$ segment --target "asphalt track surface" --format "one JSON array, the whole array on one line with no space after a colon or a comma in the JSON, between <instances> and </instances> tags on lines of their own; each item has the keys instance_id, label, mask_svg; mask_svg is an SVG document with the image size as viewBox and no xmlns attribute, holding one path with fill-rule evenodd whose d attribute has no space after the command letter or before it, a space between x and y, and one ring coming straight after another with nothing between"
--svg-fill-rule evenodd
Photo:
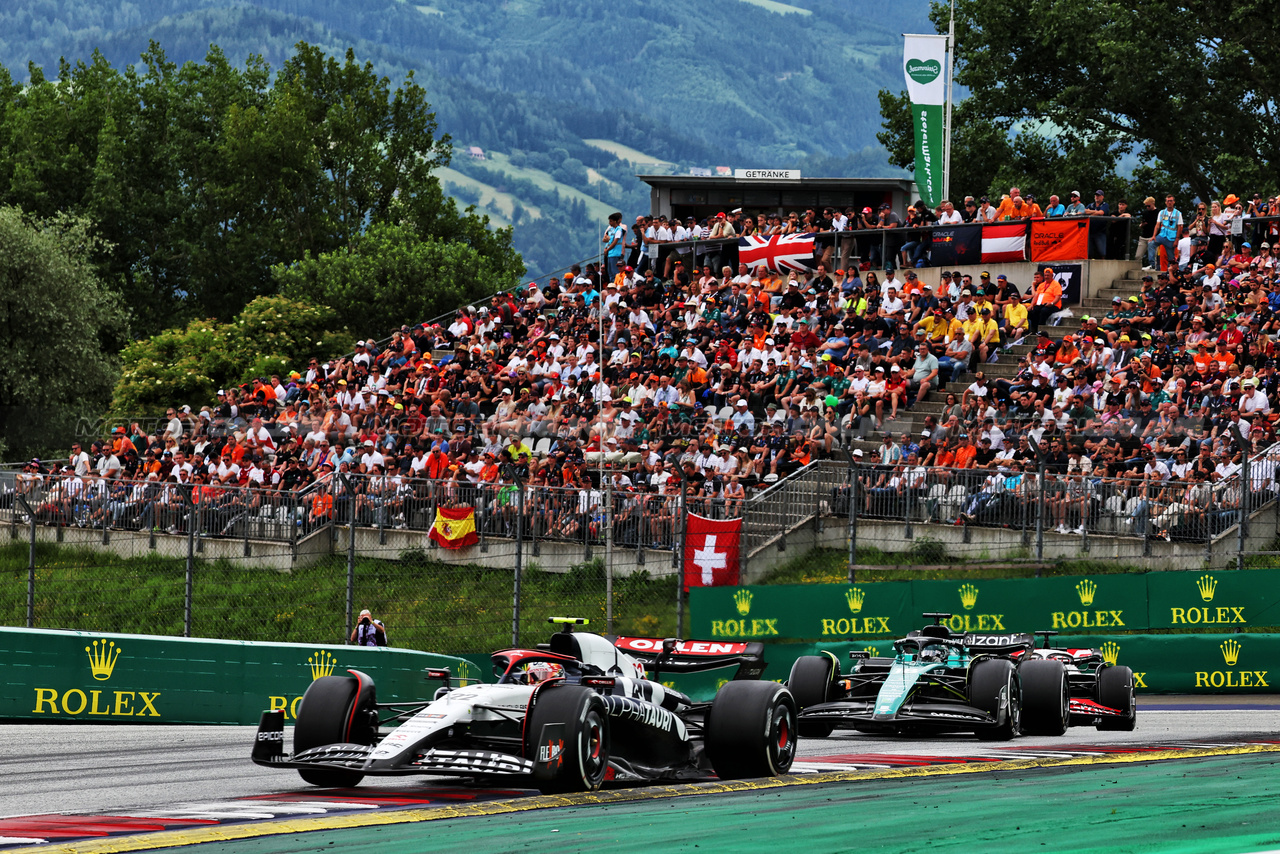
<instances>
[{"instance_id":1,"label":"asphalt track surface","mask_svg":"<svg viewBox=\"0 0 1280 854\"><path fill-rule=\"evenodd\" d=\"M53 813L166 816L211 824L351 815L364 822L373 811L421 810L502 810L529 791L464 786L443 778L369 778L358 789L332 793L306 786L291 772L262 769L247 760L255 729L248 727L185 727L5 725L0 757L0 845L5 845L4 821L21 825L20 816L49 816ZM939 767L984 766L1002 761L1001 769L1038 762L1087 762L1104 755L1141 759L1149 750L1236 749L1237 743L1280 741L1280 697L1188 697L1184 698L1141 698L1138 729L1131 733L1101 733L1089 728L1073 728L1062 738L1023 737L1006 744L981 743L966 735L928 739L889 738L839 732L829 739L803 741L795 770L801 776L841 771L850 776L940 771ZM1266 790L1272 815L1280 814L1280 753L1244 757L1222 756L1104 768L1072 767L1055 769L1067 781L1061 791L1102 792L1119 780L1147 778L1157 792L1168 787L1142 768L1187 767L1229 789L1231 761L1240 762L1261 779L1235 783L1259 796ZM742 819L744 793L717 794L683 790L660 795L680 794L681 813L687 798L712 801L726 822ZM309 833L240 842L234 851L306 850L318 834ZM955 803L954 791L976 784L976 779L949 776L930 781L949 792L939 802ZM493 827L543 822L532 813L484 818ZM593 819L611 822L642 808L613 805ZM486 841L479 837L469 851L506 850L501 832ZM816 786L803 786L814 807L859 796L813 796ZM912 789L892 790L895 783L880 783L885 798L908 797ZM394 848L395 828L412 824L379 827L380 838ZM1184 850L1249 851L1251 846L1191 847ZM1000 790L1011 800L1019 796L1010 779L1002 779ZM1258 847L1280 847L1280 817L1273 844L1263 845L1267 834L1257 837ZM1129 826L1137 841L1151 831ZM478 818L466 825L478 832ZM606 809L598 805L576 810Z\"/></svg>"}]
</instances>

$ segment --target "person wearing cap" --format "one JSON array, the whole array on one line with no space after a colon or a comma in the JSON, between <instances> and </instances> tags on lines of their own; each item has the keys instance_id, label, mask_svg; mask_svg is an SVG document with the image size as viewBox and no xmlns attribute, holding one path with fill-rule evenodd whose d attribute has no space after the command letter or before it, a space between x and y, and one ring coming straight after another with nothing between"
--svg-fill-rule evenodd
<instances>
[{"instance_id":1,"label":"person wearing cap","mask_svg":"<svg viewBox=\"0 0 1280 854\"><path fill-rule=\"evenodd\" d=\"M1033 291L1030 297L1030 305L1028 311L1028 323L1030 332L1036 332L1042 324L1046 323L1050 316L1061 310L1063 294L1061 286L1058 282L1051 268L1045 268L1042 272L1042 280L1038 288Z\"/></svg>"},{"instance_id":2,"label":"person wearing cap","mask_svg":"<svg viewBox=\"0 0 1280 854\"><path fill-rule=\"evenodd\" d=\"M1172 193L1165 196L1165 206L1156 216L1155 232L1147 247L1147 263L1142 270L1149 271L1156 269L1158 247L1165 247L1166 261L1171 261L1175 256L1178 241L1181 239L1185 225L1182 213L1176 209L1176 198Z\"/></svg>"}]
</instances>

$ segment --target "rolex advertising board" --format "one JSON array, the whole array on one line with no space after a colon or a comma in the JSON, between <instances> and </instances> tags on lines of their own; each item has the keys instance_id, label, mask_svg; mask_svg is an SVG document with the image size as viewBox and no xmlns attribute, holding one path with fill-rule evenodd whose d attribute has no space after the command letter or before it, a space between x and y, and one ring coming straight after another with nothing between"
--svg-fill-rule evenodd
<instances>
[{"instance_id":1,"label":"rolex advertising board","mask_svg":"<svg viewBox=\"0 0 1280 854\"><path fill-rule=\"evenodd\" d=\"M1280 570L1263 570L1179 572L1151 573L1147 575L1150 623L1150 628L1194 629L1204 631L1229 631L1237 627L1280 625Z\"/></svg>"},{"instance_id":2,"label":"rolex advertising board","mask_svg":"<svg viewBox=\"0 0 1280 854\"><path fill-rule=\"evenodd\" d=\"M1090 647L1099 650L1109 662L1128 666L1134 671L1137 693L1272 693L1277 690L1274 664L1280 654L1280 636L1272 634L1215 634L1087 636L1065 636L1055 639L1057 645L1067 647Z\"/></svg>"},{"instance_id":3,"label":"rolex advertising board","mask_svg":"<svg viewBox=\"0 0 1280 854\"><path fill-rule=\"evenodd\" d=\"M362 671L374 678L380 702L421 700L434 688L425 682L423 672L426 667L449 667L458 678L480 679L479 668L462 659L405 649L226 641L115 634L0 628L0 646L9 665L0 678L0 719L148 723L254 724L265 709L284 709L286 723L292 723L306 686L321 676L343 674L348 668Z\"/></svg>"},{"instance_id":4,"label":"rolex advertising board","mask_svg":"<svg viewBox=\"0 0 1280 854\"><path fill-rule=\"evenodd\" d=\"M1034 579L979 580L970 582L942 581L911 582L917 615L925 611L951 612L953 616L946 622L953 630L984 632L1054 630L1061 632L1145 629L1147 619L1146 576L1114 574L1088 577L1068 576Z\"/></svg>"},{"instance_id":5,"label":"rolex advertising board","mask_svg":"<svg viewBox=\"0 0 1280 854\"><path fill-rule=\"evenodd\" d=\"M757 640L818 639L844 640L853 637L898 636L915 627L918 620L911 601L911 584L903 582L862 585L782 585L691 588L690 595L693 636L707 639L728 638Z\"/></svg>"}]
</instances>

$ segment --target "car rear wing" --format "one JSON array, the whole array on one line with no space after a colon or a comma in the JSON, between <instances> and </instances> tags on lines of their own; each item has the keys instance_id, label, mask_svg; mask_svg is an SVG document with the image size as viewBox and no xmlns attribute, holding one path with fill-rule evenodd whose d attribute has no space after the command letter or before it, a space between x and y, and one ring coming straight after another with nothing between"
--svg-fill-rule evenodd
<instances>
[{"instance_id":1,"label":"car rear wing","mask_svg":"<svg viewBox=\"0 0 1280 854\"><path fill-rule=\"evenodd\" d=\"M712 641L625 637L617 637L612 640L616 647L640 661L655 680L661 672L692 673L737 665L733 680L752 680L761 678L765 668L764 643L757 642Z\"/></svg>"},{"instance_id":2,"label":"car rear wing","mask_svg":"<svg viewBox=\"0 0 1280 854\"><path fill-rule=\"evenodd\" d=\"M1022 655L1034 650L1036 645L1034 636L1028 633L981 634L976 633L969 633L964 636L963 643L971 653L982 653L1000 656Z\"/></svg>"}]
</instances>

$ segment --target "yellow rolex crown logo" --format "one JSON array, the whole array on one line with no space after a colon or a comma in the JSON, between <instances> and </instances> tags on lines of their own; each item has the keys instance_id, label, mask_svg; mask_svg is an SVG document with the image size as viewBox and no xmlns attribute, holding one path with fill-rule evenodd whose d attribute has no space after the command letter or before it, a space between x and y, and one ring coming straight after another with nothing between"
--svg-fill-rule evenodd
<instances>
[{"instance_id":1,"label":"yellow rolex crown logo","mask_svg":"<svg viewBox=\"0 0 1280 854\"><path fill-rule=\"evenodd\" d=\"M331 654L326 651L319 651L308 658L308 665L311 671L313 681L317 680L322 677L332 675L336 665L336 658Z\"/></svg>"},{"instance_id":2,"label":"yellow rolex crown logo","mask_svg":"<svg viewBox=\"0 0 1280 854\"><path fill-rule=\"evenodd\" d=\"M1120 645L1112 641L1107 641L1101 645L1100 650L1106 662L1111 665L1116 665L1120 649Z\"/></svg>"},{"instance_id":3,"label":"yellow rolex crown logo","mask_svg":"<svg viewBox=\"0 0 1280 854\"><path fill-rule=\"evenodd\" d=\"M865 598L865 592L859 588L850 588L846 593L846 599L851 613L856 614L861 611Z\"/></svg>"},{"instance_id":4,"label":"yellow rolex crown logo","mask_svg":"<svg viewBox=\"0 0 1280 854\"><path fill-rule=\"evenodd\" d=\"M740 615L745 616L749 613L752 599L753 597L751 591L744 589L740 589L733 597L736 609Z\"/></svg>"},{"instance_id":5,"label":"yellow rolex crown logo","mask_svg":"<svg viewBox=\"0 0 1280 854\"><path fill-rule=\"evenodd\" d=\"M959 589L959 593L962 605L965 610L971 610L975 607L978 597L979 591L977 587L971 584L965 583Z\"/></svg>"},{"instance_id":6,"label":"yellow rolex crown logo","mask_svg":"<svg viewBox=\"0 0 1280 854\"><path fill-rule=\"evenodd\" d=\"M92 642L92 647L86 647L85 650L88 654L93 678L99 681L105 681L110 679L115 665L122 651L112 642L101 640Z\"/></svg>"},{"instance_id":7,"label":"yellow rolex crown logo","mask_svg":"<svg viewBox=\"0 0 1280 854\"><path fill-rule=\"evenodd\" d=\"M1084 579L1075 586L1082 606L1088 607L1092 605L1097 591L1097 585L1092 581L1088 579Z\"/></svg>"},{"instance_id":8,"label":"yellow rolex crown logo","mask_svg":"<svg viewBox=\"0 0 1280 854\"><path fill-rule=\"evenodd\" d=\"M861 650L873 656L877 656L879 654L875 646L869 646Z\"/></svg>"},{"instance_id":9,"label":"yellow rolex crown logo","mask_svg":"<svg viewBox=\"0 0 1280 854\"><path fill-rule=\"evenodd\" d=\"M1233 639L1229 639L1220 645L1225 663L1230 666L1235 666L1238 661L1242 645Z\"/></svg>"},{"instance_id":10,"label":"yellow rolex crown logo","mask_svg":"<svg viewBox=\"0 0 1280 854\"><path fill-rule=\"evenodd\" d=\"M1208 602L1212 602L1216 588L1216 579L1210 575L1205 575L1196 581L1196 585L1203 601Z\"/></svg>"}]
</instances>

